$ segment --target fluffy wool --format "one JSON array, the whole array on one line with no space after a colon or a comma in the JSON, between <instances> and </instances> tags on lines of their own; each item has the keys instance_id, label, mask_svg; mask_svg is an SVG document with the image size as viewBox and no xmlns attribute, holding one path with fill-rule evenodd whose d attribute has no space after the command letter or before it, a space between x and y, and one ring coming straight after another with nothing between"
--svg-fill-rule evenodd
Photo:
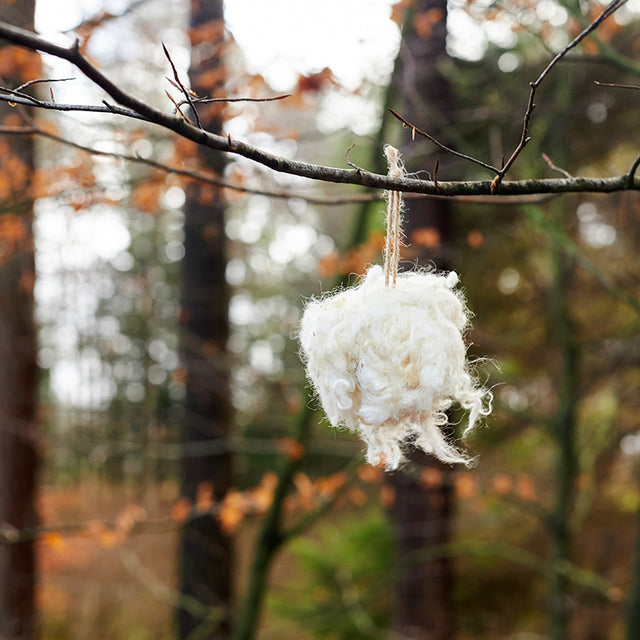
<instances>
[{"instance_id":1,"label":"fluffy wool","mask_svg":"<svg viewBox=\"0 0 640 640\"><path fill-rule=\"evenodd\" d=\"M446 410L456 401L469 412L466 433L474 427L480 417L489 413L491 396L486 390L477 387L468 369L463 333L468 323L468 314L462 294L453 290L459 280L454 271L446 275L416 271L397 274L396 287L385 286L384 270L379 266L372 266L357 286L320 299L312 299L307 303L302 319L299 337L307 372L330 422L335 428L342 425L360 434L367 446L366 456L369 463L378 464L383 456L387 469L396 469L403 460L403 449L410 443L445 462L470 464L471 460L444 436L442 428L447 422Z\"/></svg>"}]
</instances>

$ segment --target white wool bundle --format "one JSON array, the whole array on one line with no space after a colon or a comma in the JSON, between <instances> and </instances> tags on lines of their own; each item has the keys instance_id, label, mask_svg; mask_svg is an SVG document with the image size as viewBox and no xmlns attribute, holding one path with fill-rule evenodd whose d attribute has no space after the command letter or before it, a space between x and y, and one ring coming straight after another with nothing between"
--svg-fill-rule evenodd
<instances>
[{"instance_id":1,"label":"white wool bundle","mask_svg":"<svg viewBox=\"0 0 640 640\"><path fill-rule=\"evenodd\" d=\"M302 318L299 337L307 373L316 390L330 423L335 427L342 425L360 434L367 446L366 461L377 465L383 456L387 469L397 469L403 458L403 448L410 443L447 463L471 463L471 459L445 438L441 428L447 423L446 411L456 400L469 414L467 432L473 428L480 416L489 414L491 394L482 388L478 388L468 369L463 333L468 324L468 314L462 294L453 290L459 280L455 272L443 276L432 272L415 271L398 274L395 287L385 286L385 275L381 266L372 266L357 286L320 299L312 299L307 304Z\"/></svg>"}]
</instances>

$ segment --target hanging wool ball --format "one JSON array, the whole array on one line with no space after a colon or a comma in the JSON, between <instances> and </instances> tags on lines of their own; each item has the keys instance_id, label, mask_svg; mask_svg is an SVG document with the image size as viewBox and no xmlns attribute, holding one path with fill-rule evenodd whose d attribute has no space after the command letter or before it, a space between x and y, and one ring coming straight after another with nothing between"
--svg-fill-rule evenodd
<instances>
[{"instance_id":1,"label":"hanging wool ball","mask_svg":"<svg viewBox=\"0 0 640 640\"><path fill-rule=\"evenodd\" d=\"M458 278L454 271L444 276L431 272L416 271L397 274L397 257L400 232L391 212L388 221L388 236L393 233L392 248L388 247L385 268L372 266L357 286L307 303L301 323L299 337L306 370L330 422L335 427L342 425L359 434L367 445L366 461L377 465L383 457L387 469L397 469L403 458L403 449L410 444L448 463L470 464L471 459L449 441L441 429L447 424L447 411L455 401L470 414L465 434L472 429L480 417L490 412L491 394L476 384L469 371L463 334L468 325L468 314L462 293L454 291ZM394 264L389 268L389 251L395 251Z\"/></svg>"}]
</instances>

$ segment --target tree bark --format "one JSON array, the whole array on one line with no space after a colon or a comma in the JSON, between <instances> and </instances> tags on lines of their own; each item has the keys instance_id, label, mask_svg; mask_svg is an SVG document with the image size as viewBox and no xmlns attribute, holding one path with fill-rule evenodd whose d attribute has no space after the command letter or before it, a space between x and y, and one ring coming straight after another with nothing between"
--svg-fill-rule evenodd
<instances>
[{"instance_id":1,"label":"tree bark","mask_svg":"<svg viewBox=\"0 0 640 640\"><path fill-rule=\"evenodd\" d=\"M187 374L185 408L182 436L185 447L182 469L182 494L193 502L202 488L212 487L215 500L222 500L231 484L232 466L228 442L231 420L229 381L226 358L228 290L225 279L226 257L225 252L224 207L219 190L193 182L186 187L185 224L185 252L182 281L182 353ZM216 518L209 514L200 514L185 523L182 534L180 589L184 596L210 608L210 618L194 613L193 607L180 607L178 614L179 638L227 638L230 627L231 572L232 552L230 536L222 530ZM224 29L222 0L192 0L190 30L192 57L189 75L192 89L200 96L210 96L223 86L224 70L221 59ZM200 119L204 129L220 134L222 127L222 111L218 103L201 109ZM220 154L208 154L202 148L197 152L201 163L221 174L224 161ZM213 440L220 442L220 451L213 454L199 452L197 444Z\"/></svg>"},{"instance_id":2,"label":"tree bark","mask_svg":"<svg viewBox=\"0 0 640 640\"><path fill-rule=\"evenodd\" d=\"M396 534L398 578L396 582L392 626L405 637L423 640L448 640L454 635L454 618L452 606L453 571L452 560L447 556L425 559L420 555L450 542L454 509L454 497L447 467L427 456L414 454L409 469L395 472L390 481L396 496L391 515ZM446 57L447 0L416 0L401 48L400 88L402 92L402 114L413 123L426 129L446 130L447 114L451 111L451 97L448 83L440 71L440 65ZM417 230L429 229L432 240L428 247L414 244L404 255L425 265L434 264L440 270L450 268L452 227L450 204L444 199L407 200L404 230L410 246ZM435 147L430 142L426 148L422 140L414 140L408 131L402 147L406 158L421 156L415 165L432 170L440 154L433 151ZM431 467L442 481L432 483L427 490L420 481L421 473Z\"/></svg>"},{"instance_id":3,"label":"tree bark","mask_svg":"<svg viewBox=\"0 0 640 640\"><path fill-rule=\"evenodd\" d=\"M0 163L0 171L12 187L0 206L4 212L0 214L0 527L9 532L33 527L36 523L35 506L37 455L37 440L35 419L37 378L36 355L36 333L33 314L34 254L32 229L33 207L31 191L34 167L34 147L32 139L25 137L7 138ZM0 546L0 639L5 640L30 640L35 637L35 553L32 541ZM22 61L6 48L0 52L11 67L10 75L4 70L3 84L16 87L26 80L24 76L38 68L38 55L32 52ZM34 0L25 0L17 3L0 3L0 19L33 30ZM0 122L13 122L17 115L15 110L3 105L0 109Z\"/></svg>"}]
</instances>

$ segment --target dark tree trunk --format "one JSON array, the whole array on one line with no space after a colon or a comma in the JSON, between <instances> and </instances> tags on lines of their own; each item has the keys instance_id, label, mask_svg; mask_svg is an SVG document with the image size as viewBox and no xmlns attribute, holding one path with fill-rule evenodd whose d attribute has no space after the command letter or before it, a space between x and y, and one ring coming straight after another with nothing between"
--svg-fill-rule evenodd
<instances>
[{"instance_id":1,"label":"dark tree trunk","mask_svg":"<svg viewBox=\"0 0 640 640\"><path fill-rule=\"evenodd\" d=\"M37 377L36 356L36 334L33 316L34 254L32 230L33 206L31 192L34 167L34 148L32 140L20 136L4 139L5 148L0 159L0 171L11 186L10 191L0 206L0 320L0 528L10 532L31 528L36 525L35 504L37 457L36 447L37 443L35 418ZM0 545L0 639L5 640L30 640L35 637L35 556L32 542L23 542L16 544ZM33 31L34 0L23 0L15 3L0 2L0 19ZM10 74L6 72L1 82L8 86L19 86L39 62L38 54L30 54L19 63L5 49L4 56L14 64ZM15 118L16 111L3 104L0 108L0 123Z\"/></svg>"},{"instance_id":2,"label":"dark tree trunk","mask_svg":"<svg viewBox=\"0 0 640 640\"><path fill-rule=\"evenodd\" d=\"M224 206L219 192L192 182L187 186L185 212L185 252L182 283L182 352L187 373L185 409L182 434L184 445L182 494L194 501L200 488L211 486L216 500L223 499L231 483L231 457L228 445L231 417L229 383L226 357L228 292L225 277L226 262L224 224ZM184 595L210 609L210 618L195 611L193 607L180 607L178 615L179 636L186 639L197 628L196 637L203 639L227 637L230 625L231 575L231 540L212 515L204 514L185 522L182 536L180 589ZM224 33L222 0L192 1L190 30L192 57L189 75L192 88L199 96L213 95L223 87L224 69L221 61ZM200 110L201 124L210 132L220 133L222 126L221 108L216 103ZM198 151L202 163L220 173L224 167L220 154L209 157ZM209 447L214 440L219 446L214 454L198 445Z\"/></svg>"},{"instance_id":3,"label":"dark tree trunk","mask_svg":"<svg viewBox=\"0 0 640 640\"><path fill-rule=\"evenodd\" d=\"M454 617L452 607L453 570L451 558L437 554L429 559L425 555L450 541L454 508L454 498L448 468L429 457L415 454L407 471L397 471L391 476L390 483L394 487L396 498L391 514L396 534L398 578L395 589L393 628L405 637L423 640L448 640L454 635ZM411 22L406 30L401 52L399 90L401 94L401 113L410 121L442 138L447 136L444 132L451 107L449 84L440 71L442 62L446 59L446 0L416 0L413 5ZM404 230L410 246L403 256L426 265L433 264L441 271L451 267L451 210L446 200L420 199L406 202ZM433 145L407 135L402 150L411 170L425 170L433 174L437 154ZM420 479L428 467L435 471L427 488Z\"/></svg>"}]
</instances>

